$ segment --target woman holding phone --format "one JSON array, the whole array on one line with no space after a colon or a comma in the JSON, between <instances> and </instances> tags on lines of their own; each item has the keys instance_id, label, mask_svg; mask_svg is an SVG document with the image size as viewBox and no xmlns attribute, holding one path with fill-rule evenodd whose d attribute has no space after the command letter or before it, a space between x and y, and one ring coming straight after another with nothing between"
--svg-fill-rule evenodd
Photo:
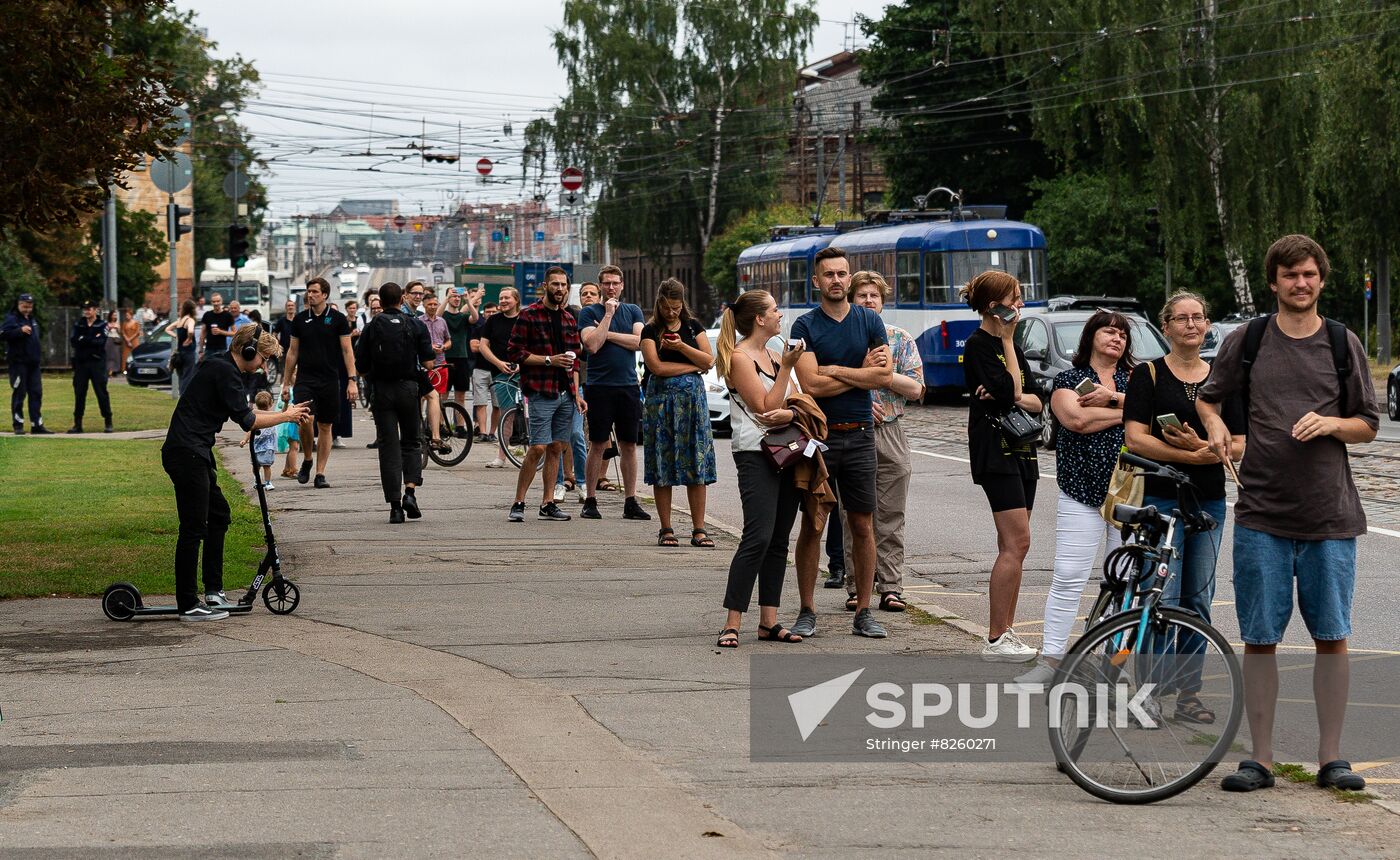
<instances>
[{"instance_id":1,"label":"woman holding phone","mask_svg":"<svg viewBox=\"0 0 1400 860\"><path fill-rule=\"evenodd\" d=\"M1206 430L1196 411L1196 391L1207 380L1212 367L1198 355L1210 323L1204 298L1192 292L1177 292L1169 298L1160 312L1160 324L1171 348L1167 355L1133 370L1124 415L1126 443L1131 452L1156 461L1169 463L1184 472L1196 487L1201 509L1220 525L1210 532L1175 531L1171 576L1163 589L1163 602L1191 610L1209 623L1215 586L1215 572L1226 513L1226 469L1206 443ZM1202 724L1214 724L1215 714L1199 699L1199 671L1187 675L1177 691L1176 718ZM1169 510L1178 504L1175 484L1160 477L1147 477L1143 505L1154 505L1160 510ZM1237 397L1223 403L1222 416L1232 435L1232 452L1244 452L1244 411ZM1175 653L1192 653L1200 649L1191 641L1176 642Z\"/></svg>"},{"instance_id":2,"label":"woman holding phone","mask_svg":"<svg viewBox=\"0 0 1400 860\"><path fill-rule=\"evenodd\" d=\"M756 578L759 586L759 638L789 643L803 641L778 623L777 614L787 563L788 543L801 499L791 471L777 472L760 448L765 430L792 422L793 412L784 406L795 377L792 371L803 351L800 341L784 350L781 357L766 345L781 332L782 315L770 293L753 288L741 294L723 314L715 361L717 373L727 383L731 396L732 450L737 472L743 517L743 534L730 566L723 606L729 611L716 646L737 649L743 614L748 610Z\"/></svg>"},{"instance_id":3,"label":"woman holding phone","mask_svg":"<svg viewBox=\"0 0 1400 860\"><path fill-rule=\"evenodd\" d=\"M1067 646L1069 635L1079 610L1080 601L1100 548L1114 549L1122 542L1118 531L1105 522L1099 512L1123 443L1123 412L1132 363L1130 321L1119 312L1100 310L1086 321L1071 368L1055 376L1050 404L1057 420L1056 457L1057 486L1056 545L1052 583L1046 600L1041 662L1015 680L1024 684L1048 684Z\"/></svg>"},{"instance_id":4,"label":"woman holding phone","mask_svg":"<svg viewBox=\"0 0 1400 860\"><path fill-rule=\"evenodd\" d=\"M1034 414L1042 411L1042 403L1023 352L1012 342L1023 304L1021 287L1015 277L993 269L975 276L964 289L964 300L983 317L980 325L967 340L964 355L964 370L970 401L968 424L969 457L973 481L986 493L997 531L998 554L991 573L989 588L989 625L981 656L986 661L1025 662L1035 658L1037 650L1021 641L1013 627L1024 561L1030 546L1030 513L1034 504L1039 473L1035 445L1006 439L997 421L1015 406Z\"/></svg>"}]
</instances>

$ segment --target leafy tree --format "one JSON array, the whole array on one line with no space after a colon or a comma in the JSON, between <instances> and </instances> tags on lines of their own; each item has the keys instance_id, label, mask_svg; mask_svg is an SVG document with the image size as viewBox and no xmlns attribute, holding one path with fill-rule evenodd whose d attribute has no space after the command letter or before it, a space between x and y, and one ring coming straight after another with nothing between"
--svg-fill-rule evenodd
<instances>
[{"instance_id":1,"label":"leafy tree","mask_svg":"<svg viewBox=\"0 0 1400 860\"><path fill-rule=\"evenodd\" d=\"M109 27L101 5L50 0L0 0L0 116L0 153L0 230L25 227L40 231L76 221L103 204L106 182L133 168L173 137L165 125L172 105L181 97L172 69L155 56L118 50L109 58L103 47L113 41L113 31L125 20L142 21L163 14L166 0L118 0L106 4L116 25Z\"/></svg>"},{"instance_id":2,"label":"leafy tree","mask_svg":"<svg viewBox=\"0 0 1400 860\"><path fill-rule=\"evenodd\" d=\"M741 252L752 245L767 241L770 228L780 225L810 224L811 210L794 204L783 203L734 214L722 232L715 236L707 248L703 258L702 275L717 296L724 299L733 299L740 291L736 278L737 258ZM835 207L824 207L824 214L830 214Z\"/></svg>"},{"instance_id":3,"label":"leafy tree","mask_svg":"<svg viewBox=\"0 0 1400 860\"><path fill-rule=\"evenodd\" d=\"M36 310L42 320L50 319L53 306L48 286L39 270L15 241L0 236L0 314L8 313L14 306L18 296L26 292L35 298Z\"/></svg>"},{"instance_id":4,"label":"leafy tree","mask_svg":"<svg viewBox=\"0 0 1400 860\"><path fill-rule=\"evenodd\" d=\"M1094 173L1070 173L1051 179L1034 180L1031 184L1038 201L1024 217L1044 230L1050 251L1048 276L1052 294L1075 294L1138 297L1154 307L1161 304L1164 294L1164 270L1147 229L1146 209L1155 203L1152 193L1130 185L1115 186L1106 175Z\"/></svg>"},{"instance_id":5,"label":"leafy tree","mask_svg":"<svg viewBox=\"0 0 1400 860\"><path fill-rule=\"evenodd\" d=\"M889 184L888 200L895 206L908 206L934 186L962 189L968 202L1009 205L1013 218L1022 214L1031 202L1031 180L1052 175L1055 169L1042 143L1033 137L1031 117L1009 105L985 108L982 96L1020 84L1018 77L1010 77L1005 60L986 56L976 22L967 14L963 0L909 0L886 7L880 20L861 19L862 30L872 41L861 55L861 82L879 89L871 104L879 117L869 117L865 137L876 144Z\"/></svg>"},{"instance_id":6,"label":"leafy tree","mask_svg":"<svg viewBox=\"0 0 1400 860\"><path fill-rule=\"evenodd\" d=\"M168 258L168 242L164 230L157 225L157 216L149 212L129 209L119 202L117 208L117 261L118 303L123 306L138 307L144 304L147 292L162 278L156 267L164 265ZM96 252L101 243L102 218L93 218L89 230L89 252L77 264L75 282L66 300L73 304L85 299L101 300L103 293L103 281L100 256Z\"/></svg>"},{"instance_id":7,"label":"leafy tree","mask_svg":"<svg viewBox=\"0 0 1400 860\"><path fill-rule=\"evenodd\" d=\"M1316 126L1317 87L1313 77L1323 48L1330 40L1311 4L1294 1L1224 5L1218 0L1162 0L1149 8L1134 0L1083 3L1078 0L968 0L966 7L986 33L987 48L1008 57L1012 86L986 95L984 106L1032 112L1036 133L1052 151L1072 162L1087 137L1100 142L1103 168L1119 181L1140 183L1152 191L1162 212L1164 234L1174 262L1208 259L1212 245L1221 249L1235 304L1247 308L1268 289L1249 278L1268 243L1279 235L1307 228L1318 217L1307 182L1310 138ZM1344 7L1340 0L1323 3L1335 12ZM1199 272L1197 281L1209 281L1212 273Z\"/></svg>"},{"instance_id":8,"label":"leafy tree","mask_svg":"<svg viewBox=\"0 0 1400 860\"><path fill-rule=\"evenodd\" d=\"M679 245L702 255L732 211L745 211L768 200L788 144L788 105L798 57L807 44L817 19L810 0L791 6L784 0L565 0L563 28L554 34L556 57L567 74L570 89L556 112L552 129L561 159L582 167L590 186L598 185L596 219L613 243L660 256Z\"/></svg>"}]
</instances>

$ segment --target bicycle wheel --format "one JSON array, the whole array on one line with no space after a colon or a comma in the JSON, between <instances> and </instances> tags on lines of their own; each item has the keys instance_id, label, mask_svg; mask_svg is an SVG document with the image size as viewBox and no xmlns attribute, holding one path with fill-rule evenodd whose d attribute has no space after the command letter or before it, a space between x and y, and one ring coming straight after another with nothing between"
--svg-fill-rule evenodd
<instances>
[{"instance_id":1,"label":"bicycle wheel","mask_svg":"<svg viewBox=\"0 0 1400 860\"><path fill-rule=\"evenodd\" d=\"M442 415L440 427L442 447L434 450L429 444L428 456L435 462L443 466L455 466L467 457L472 443L470 419L466 409L454 401L448 400L440 404ZM458 438L458 429L464 429L463 438Z\"/></svg>"},{"instance_id":2,"label":"bicycle wheel","mask_svg":"<svg viewBox=\"0 0 1400 860\"><path fill-rule=\"evenodd\" d=\"M1095 626L1071 648L1054 679L1049 700L1049 737L1058 766L1081 788L1099 798L1117 803L1134 804L1155 802L1179 794L1209 774L1231 748L1242 717L1244 688L1240 664L1227 640L1210 625L1191 613L1159 606L1147 624L1143 640L1134 651L1112 647L1111 642L1134 643L1142 614L1139 610L1121 613ZM1218 721L1208 726L1163 717L1159 699L1173 693L1189 692L1212 702ZM1188 653L1176 651L1178 642L1189 642Z\"/></svg>"},{"instance_id":3,"label":"bicycle wheel","mask_svg":"<svg viewBox=\"0 0 1400 860\"><path fill-rule=\"evenodd\" d=\"M497 438L503 456L517 468L521 468L528 446L528 415L520 405L516 405L502 413L497 429ZM510 433L506 433L506 425L510 423Z\"/></svg>"}]
</instances>

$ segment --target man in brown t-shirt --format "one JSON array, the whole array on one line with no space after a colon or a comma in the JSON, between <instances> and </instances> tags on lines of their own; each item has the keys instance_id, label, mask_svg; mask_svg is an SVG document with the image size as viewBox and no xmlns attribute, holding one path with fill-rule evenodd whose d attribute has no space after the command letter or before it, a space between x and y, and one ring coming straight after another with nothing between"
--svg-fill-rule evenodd
<instances>
[{"instance_id":1,"label":"man in brown t-shirt","mask_svg":"<svg viewBox=\"0 0 1400 860\"><path fill-rule=\"evenodd\" d=\"M1316 309L1329 267L1325 251L1308 236L1290 235L1276 241L1266 254L1265 271L1278 301L1278 313L1269 319L1248 377L1248 444L1241 468L1233 548L1236 611L1245 645L1245 698L1255 756L1221 782L1226 791L1248 791L1272 786L1272 733L1279 681L1274 654L1292 615L1295 578L1298 608L1318 651L1314 680L1319 726L1319 785L1356 791L1365 783L1339 755L1348 691L1347 642L1355 577L1355 539L1366 531L1365 517L1349 466L1345 445L1373 441L1378 427L1378 410L1364 352L1356 336L1346 331L1350 373L1339 382L1327 324ZM1212 449L1222 460L1230 455L1231 435L1220 415L1220 402L1244 388L1243 350L1249 326L1242 326L1226 338L1196 404Z\"/></svg>"}]
</instances>

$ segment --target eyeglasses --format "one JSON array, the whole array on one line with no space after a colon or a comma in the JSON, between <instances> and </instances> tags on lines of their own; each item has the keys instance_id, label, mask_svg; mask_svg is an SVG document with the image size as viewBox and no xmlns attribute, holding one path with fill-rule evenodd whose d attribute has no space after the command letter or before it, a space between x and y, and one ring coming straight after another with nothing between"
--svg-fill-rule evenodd
<instances>
[{"instance_id":1,"label":"eyeglasses","mask_svg":"<svg viewBox=\"0 0 1400 860\"><path fill-rule=\"evenodd\" d=\"M1195 325L1203 324L1207 321L1207 317L1202 314L1192 314L1190 315L1182 314L1169 317L1169 321L1180 324L1185 324L1189 323Z\"/></svg>"},{"instance_id":2,"label":"eyeglasses","mask_svg":"<svg viewBox=\"0 0 1400 860\"><path fill-rule=\"evenodd\" d=\"M421 298L424 294L422 291L412 291L409 295L413 297L419 297Z\"/></svg>"}]
</instances>

